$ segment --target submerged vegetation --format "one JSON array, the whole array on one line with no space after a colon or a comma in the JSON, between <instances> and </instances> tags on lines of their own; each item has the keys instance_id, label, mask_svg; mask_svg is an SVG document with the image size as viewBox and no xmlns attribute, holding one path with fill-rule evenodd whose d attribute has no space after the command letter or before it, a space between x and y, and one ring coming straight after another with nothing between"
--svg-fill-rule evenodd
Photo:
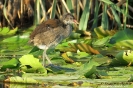
<instances>
[{"instance_id":1,"label":"submerged vegetation","mask_svg":"<svg viewBox=\"0 0 133 88\"><path fill-rule=\"evenodd\" d=\"M73 87L73 86L78 87L95 87L99 88L102 87L115 86L133 88L133 77L132 73L133 69L132 67L133 63L133 22L132 24L133 18L132 16L133 12L133 7L132 0L0 0L0 37L1 35L0 42L0 81L4 83L6 87L13 86L15 84L5 84L8 83L13 83L34 84L34 86L28 86L32 87L37 86L38 88L43 87L49 87L53 86L58 87L64 87L68 86ZM42 53L43 51L29 44L28 43L30 33L34 30L37 25L48 19L54 19L52 18L60 19L64 13L72 13L76 20L80 23L77 25L73 25L73 31L72 35L68 38L62 41L54 50L50 49L47 53L51 60L58 67L53 67L53 65L49 65L45 67L42 66ZM26 86L25 84L20 86Z\"/></svg>"}]
</instances>

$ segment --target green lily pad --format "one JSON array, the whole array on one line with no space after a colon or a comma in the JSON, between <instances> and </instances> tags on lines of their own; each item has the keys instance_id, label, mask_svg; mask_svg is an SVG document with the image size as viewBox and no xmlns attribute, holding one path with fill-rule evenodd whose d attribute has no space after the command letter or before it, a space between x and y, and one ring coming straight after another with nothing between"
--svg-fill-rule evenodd
<instances>
[{"instance_id":1,"label":"green lily pad","mask_svg":"<svg viewBox=\"0 0 133 88\"><path fill-rule=\"evenodd\" d=\"M102 47L106 45L106 43L107 45L110 40L111 36L107 36L107 37L100 39L96 40L98 41L93 42L93 46L96 47Z\"/></svg>"},{"instance_id":2,"label":"green lily pad","mask_svg":"<svg viewBox=\"0 0 133 88\"><path fill-rule=\"evenodd\" d=\"M116 65L114 66L119 65L128 65L129 63L132 64L133 62L133 51L129 50L125 51L122 51L117 54L115 59L112 60L111 65Z\"/></svg>"},{"instance_id":3,"label":"green lily pad","mask_svg":"<svg viewBox=\"0 0 133 88\"><path fill-rule=\"evenodd\" d=\"M24 33L26 34L20 35L22 36L18 35L4 39L2 42L3 43L23 43L21 44L27 43L29 37L29 33Z\"/></svg>"},{"instance_id":4,"label":"green lily pad","mask_svg":"<svg viewBox=\"0 0 133 88\"><path fill-rule=\"evenodd\" d=\"M129 29L125 29L125 30L120 31L115 34L110 40L110 44L114 44L124 40L132 40L133 38L133 30Z\"/></svg>"},{"instance_id":5,"label":"green lily pad","mask_svg":"<svg viewBox=\"0 0 133 88\"><path fill-rule=\"evenodd\" d=\"M42 65L39 61L40 60L36 58L32 55L29 54L27 55L22 56L19 60L21 64L21 69L26 72L38 72L47 73L47 71Z\"/></svg>"},{"instance_id":6,"label":"green lily pad","mask_svg":"<svg viewBox=\"0 0 133 88\"><path fill-rule=\"evenodd\" d=\"M14 35L17 31L18 30L17 26L16 28L11 30L9 27L3 27L1 28L0 29L0 36L1 36Z\"/></svg>"},{"instance_id":7,"label":"green lily pad","mask_svg":"<svg viewBox=\"0 0 133 88\"><path fill-rule=\"evenodd\" d=\"M90 63L87 63L83 64L79 70L79 71L76 72L82 76L88 77L87 78L92 76L96 71L96 66L100 65L99 64L93 60L92 59L88 62Z\"/></svg>"},{"instance_id":8,"label":"green lily pad","mask_svg":"<svg viewBox=\"0 0 133 88\"><path fill-rule=\"evenodd\" d=\"M29 77L21 77L17 76L15 77L10 77L9 80L7 78L6 82L10 81L8 82L13 83L23 83L27 84L28 82L28 84L32 83L30 84L38 83L37 80L34 79Z\"/></svg>"},{"instance_id":9,"label":"green lily pad","mask_svg":"<svg viewBox=\"0 0 133 88\"><path fill-rule=\"evenodd\" d=\"M123 55L123 59L129 63L133 63L133 51L129 50L128 50L124 52Z\"/></svg>"},{"instance_id":10,"label":"green lily pad","mask_svg":"<svg viewBox=\"0 0 133 88\"><path fill-rule=\"evenodd\" d=\"M111 31L107 30L104 30L101 26L96 28L95 27L94 31L96 34L98 38L104 38L105 37L114 35L116 31L114 30L109 30Z\"/></svg>"},{"instance_id":11,"label":"green lily pad","mask_svg":"<svg viewBox=\"0 0 133 88\"><path fill-rule=\"evenodd\" d=\"M6 70L7 68L14 69L18 69L19 67L19 61L16 59L14 58L6 62L4 62L2 63L3 67L2 65L1 70Z\"/></svg>"},{"instance_id":12,"label":"green lily pad","mask_svg":"<svg viewBox=\"0 0 133 88\"><path fill-rule=\"evenodd\" d=\"M133 47L133 40L129 39L131 40L125 40L118 42L113 45L113 47L120 49L132 49Z\"/></svg>"},{"instance_id":13,"label":"green lily pad","mask_svg":"<svg viewBox=\"0 0 133 88\"><path fill-rule=\"evenodd\" d=\"M2 41L0 43L1 50L0 50L2 54L10 55L14 54L12 55L23 55L29 53L31 50L32 45L31 47L28 43L29 37L29 33L25 33L22 35L18 35L6 38Z\"/></svg>"}]
</instances>

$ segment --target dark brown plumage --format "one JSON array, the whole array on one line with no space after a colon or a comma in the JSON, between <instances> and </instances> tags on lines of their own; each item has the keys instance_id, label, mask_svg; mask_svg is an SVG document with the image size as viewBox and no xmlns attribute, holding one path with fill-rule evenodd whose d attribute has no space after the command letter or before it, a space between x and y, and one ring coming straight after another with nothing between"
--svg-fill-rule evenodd
<instances>
[{"instance_id":1,"label":"dark brown plumage","mask_svg":"<svg viewBox=\"0 0 133 88\"><path fill-rule=\"evenodd\" d=\"M74 19L73 14L72 16L69 12L68 14L64 15L61 21L57 19L50 19L42 23L35 28L35 30L31 33L29 42L32 43L39 48L44 50L43 57L43 65L45 64L44 61L45 57L47 59L50 64L52 64L49 58L48 58L46 53L47 49L52 48L53 48L65 38L69 36L70 35L72 31L72 26L70 25L74 23Z\"/></svg>"}]
</instances>

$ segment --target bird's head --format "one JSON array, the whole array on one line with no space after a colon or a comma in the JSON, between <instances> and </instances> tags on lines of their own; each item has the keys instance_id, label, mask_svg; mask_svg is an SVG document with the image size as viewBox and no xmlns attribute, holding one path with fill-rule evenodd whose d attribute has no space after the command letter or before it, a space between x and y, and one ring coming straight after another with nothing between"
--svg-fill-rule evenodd
<instances>
[{"instance_id":1,"label":"bird's head","mask_svg":"<svg viewBox=\"0 0 133 88\"><path fill-rule=\"evenodd\" d=\"M79 23L75 20L73 15L69 13L68 13L64 15L63 14L63 19L62 19L65 25L66 23L66 25L69 24L77 24Z\"/></svg>"}]
</instances>

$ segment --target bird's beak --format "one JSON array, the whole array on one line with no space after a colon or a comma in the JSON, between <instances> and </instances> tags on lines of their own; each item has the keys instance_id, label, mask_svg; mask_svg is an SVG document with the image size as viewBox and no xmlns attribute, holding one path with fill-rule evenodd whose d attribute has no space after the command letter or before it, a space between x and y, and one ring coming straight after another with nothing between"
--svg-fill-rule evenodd
<instances>
[{"instance_id":1,"label":"bird's beak","mask_svg":"<svg viewBox=\"0 0 133 88\"><path fill-rule=\"evenodd\" d=\"M77 22L78 21L74 19L73 22L76 24L80 24Z\"/></svg>"}]
</instances>

